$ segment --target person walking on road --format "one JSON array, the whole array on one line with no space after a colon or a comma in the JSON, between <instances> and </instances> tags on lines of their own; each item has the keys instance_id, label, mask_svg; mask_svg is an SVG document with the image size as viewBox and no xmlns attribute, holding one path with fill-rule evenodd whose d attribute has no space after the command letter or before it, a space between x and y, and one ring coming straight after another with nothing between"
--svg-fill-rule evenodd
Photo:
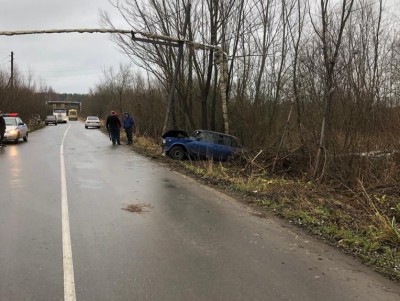
<instances>
[{"instance_id":1,"label":"person walking on road","mask_svg":"<svg viewBox=\"0 0 400 301\"><path fill-rule=\"evenodd\" d=\"M134 120L132 116L127 112L126 112L124 117L123 126L124 129L126 134L127 140L127 144L129 145L133 143L133 132Z\"/></svg>"},{"instance_id":2,"label":"person walking on road","mask_svg":"<svg viewBox=\"0 0 400 301\"><path fill-rule=\"evenodd\" d=\"M6 131L6 126L5 121L2 115L2 111L0 111L0 147L6 146L5 145L3 141L4 139L5 129Z\"/></svg>"},{"instance_id":3,"label":"person walking on road","mask_svg":"<svg viewBox=\"0 0 400 301\"><path fill-rule=\"evenodd\" d=\"M111 136L112 144L114 145L119 144L117 145L121 145L120 140L120 129L122 125L117 113L115 111L111 111L110 115L107 117L106 124L107 129L109 132Z\"/></svg>"}]
</instances>

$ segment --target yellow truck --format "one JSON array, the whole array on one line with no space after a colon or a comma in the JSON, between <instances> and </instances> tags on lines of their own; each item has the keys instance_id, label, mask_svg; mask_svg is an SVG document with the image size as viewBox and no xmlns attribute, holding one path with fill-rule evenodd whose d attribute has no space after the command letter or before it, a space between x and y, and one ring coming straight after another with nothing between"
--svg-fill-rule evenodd
<instances>
[{"instance_id":1,"label":"yellow truck","mask_svg":"<svg viewBox=\"0 0 400 301\"><path fill-rule=\"evenodd\" d=\"M78 119L77 110L73 109L70 109L68 112L69 119L70 121L72 120L76 120Z\"/></svg>"}]
</instances>

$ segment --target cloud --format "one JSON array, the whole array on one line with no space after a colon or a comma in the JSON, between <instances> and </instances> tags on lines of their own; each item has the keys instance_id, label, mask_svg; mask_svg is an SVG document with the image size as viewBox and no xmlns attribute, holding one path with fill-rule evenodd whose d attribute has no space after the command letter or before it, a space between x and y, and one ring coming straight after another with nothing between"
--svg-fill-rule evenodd
<instances>
[{"instance_id":1,"label":"cloud","mask_svg":"<svg viewBox=\"0 0 400 301\"><path fill-rule=\"evenodd\" d=\"M4 69L10 61L10 52L14 51L14 65L23 73L31 72L59 93L86 93L98 83L104 67L117 66L121 63L128 63L129 59L118 50L116 44L112 42L110 34L70 33L66 34L54 34L11 36L0 36L0 68ZM5 31L44 29L100 28L99 21L99 10L102 9L114 13L113 19L117 15L112 6L105 0L73 0L67 1L35 0L13 0L2 6L0 13L0 30Z\"/></svg>"}]
</instances>

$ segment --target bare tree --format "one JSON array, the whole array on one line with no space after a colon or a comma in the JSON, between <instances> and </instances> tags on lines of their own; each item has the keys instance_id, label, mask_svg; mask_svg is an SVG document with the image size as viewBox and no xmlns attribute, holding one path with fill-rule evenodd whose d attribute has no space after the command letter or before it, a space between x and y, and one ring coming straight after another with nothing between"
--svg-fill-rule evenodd
<instances>
[{"instance_id":1,"label":"bare tree","mask_svg":"<svg viewBox=\"0 0 400 301\"><path fill-rule=\"evenodd\" d=\"M115 106L114 109L122 113L124 112L127 105L128 101L125 96L127 91L132 87L132 74L130 70L132 68L128 65L120 65L117 72L114 71L113 67L108 68L103 71L103 75L105 79L105 87L107 90L111 101L110 105Z\"/></svg>"},{"instance_id":2,"label":"bare tree","mask_svg":"<svg viewBox=\"0 0 400 301\"><path fill-rule=\"evenodd\" d=\"M297 124L300 141L302 143L304 143L303 131L302 120L302 113L301 98L299 88L298 67L300 51L300 47L303 34L304 25L306 14L305 15L306 7L306 3L301 0L295 0L297 1L296 5L297 11L295 19L293 20L294 24L293 25L289 15L289 20L290 34L293 46L293 51L292 58L293 56L292 77L292 82L294 101L296 105L297 110Z\"/></svg>"},{"instance_id":3,"label":"bare tree","mask_svg":"<svg viewBox=\"0 0 400 301\"><path fill-rule=\"evenodd\" d=\"M329 120L329 111L333 96L335 70L345 27L348 19L352 11L354 0L342 0L342 5L340 13L338 28L336 32L332 28L330 20L332 16L329 12L329 0L320 0L321 18L321 27L317 29L317 25L313 22L314 29L320 40L322 48L323 60L325 71L325 84L323 114L320 135L319 145L314 166L313 177L314 181L316 179L320 171L321 156L323 151L326 152L326 136L326 125Z\"/></svg>"}]
</instances>

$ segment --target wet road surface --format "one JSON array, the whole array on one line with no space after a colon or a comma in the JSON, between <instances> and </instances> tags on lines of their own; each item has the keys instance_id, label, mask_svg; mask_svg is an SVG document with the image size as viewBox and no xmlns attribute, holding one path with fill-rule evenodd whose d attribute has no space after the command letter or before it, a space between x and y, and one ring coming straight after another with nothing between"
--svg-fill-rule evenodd
<instances>
[{"instance_id":1,"label":"wet road surface","mask_svg":"<svg viewBox=\"0 0 400 301\"><path fill-rule=\"evenodd\" d=\"M275 220L258 218L252 211L228 196L217 192L133 152L126 146L112 146L107 136L95 129L85 129L82 122L71 122L65 125L51 126L30 134L28 143L10 144L0 152L0 300L400 300L400 285L381 277L353 259ZM122 210L130 205L139 203L148 205L142 214ZM71 260L65 251L69 243ZM67 205L67 218L62 204Z\"/></svg>"}]
</instances>

